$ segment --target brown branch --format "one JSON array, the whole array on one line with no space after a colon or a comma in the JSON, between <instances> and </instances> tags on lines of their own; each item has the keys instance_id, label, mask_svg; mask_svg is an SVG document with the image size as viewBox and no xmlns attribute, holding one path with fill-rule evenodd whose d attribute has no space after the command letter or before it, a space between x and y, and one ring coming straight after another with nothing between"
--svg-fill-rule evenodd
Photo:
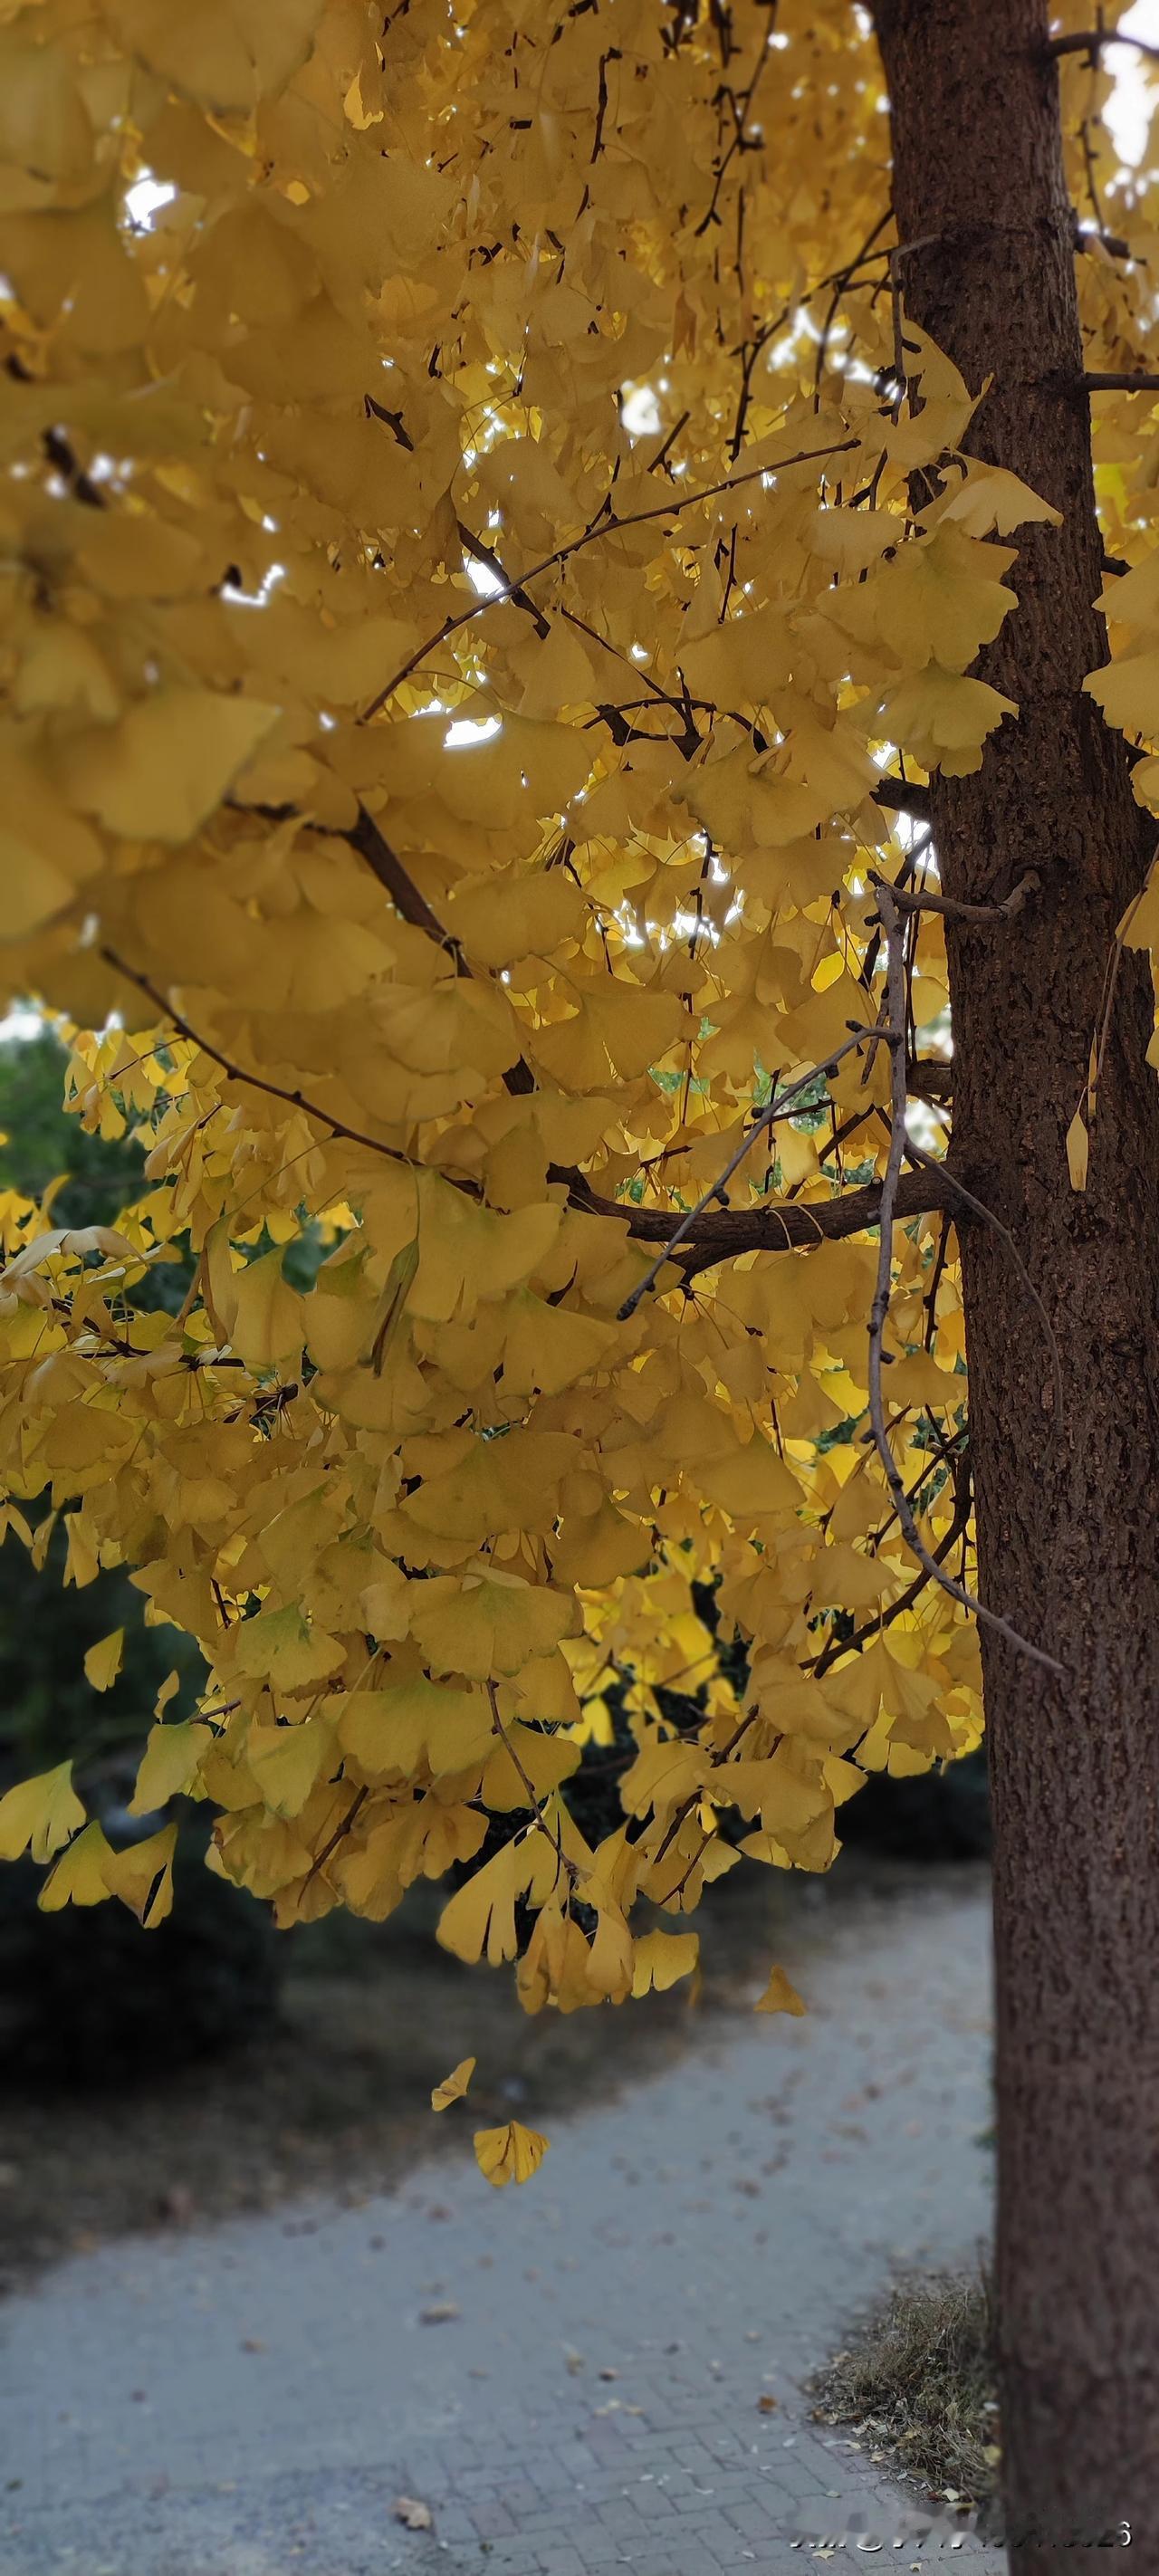
<instances>
[{"instance_id":1,"label":"brown branch","mask_svg":"<svg viewBox=\"0 0 1159 2576\"><path fill-rule=\"evenodd\" d=\"M603 147L604 128L609 101L607 70L609 62L622 60L622 53L618 47L610 47L599 57L597 104L594 133L589 165L594 165L600 157ZM585 211L588 193L585 188L585 207L580 210Z\"/></svg>"},{"instance_id":2,"label":"brown branch","mask_svg":"<svg viewBox=\"0 0 1159 2576\"><path fill-rule=\"evenodd\" d=\"M870 792L870 799L887 810L901 812L920 820L928 820L931 811L929 789L925 786L887 775Z\"/></svg>"},{"instance_id":3,"label":"brown branch","mask_svg":"<svg viewBox=\"0 0 1159 2576\"><path fill-rule=\"evenodd\" d=\"M389 427L397 443L407 452L414 453L415 441L408 431L400 409L393 411L384 406L369 394L364 394L364 403L367 413L383 424Z\"/></svg>"},{"instance_id":4,"label":"brown branch","mask_svg":"<svg viewBox=\"0 0 1159 2576\"><path fill-rule=\"evenodd\" d=\"M79 463L67 437L58 428L50 428L42 433L42 442L47 459L69 484L76 500L89 507L104 510L107 505L105 495Z\"/></svg>"},{"instance_id":5,"label":"brown branch","mask_svg":"<svg viewBox=\"0 0 1159 2576\"><path fill-rule=\"evenodd\" d=\"M1114 234L1097 224L1080 223L1076 225L1074 245L1077 252L1088 252L1098 245L1104 249L1113 257L1140 264L1146 264L1142 254L1133 250L1125 237Z\"/></svg>"},{"instance_id":6,"label":"brown branch","mask_svg":"<svg viewBox=\"0 0 1159 2576\"><path fill-rule=\"evenodd\" d=\"M715 1202L722 1199L726 1184L759 1136L806 1095L821 1076L830 1074L845 1057L876 1037L876 1031L859 1030L838 1048L823 1067L814 1066L784 1093L778 1094L775 1080L769 1102L741 1140L725 1167L715 1176L691 1211L678 1222L655 1261L619 1310L619 1320L627 1320L703 1213Z\"/></svg>"},{"instance_id":7,"label":"brown branch","mask_svg":"<svg viewBox=\"0 0 1159 2576\"><path fill-rule=\"evenodd\" d=\"M1118 29L1100 29L1071 33L1048 39L1043 48L1044 56L1055 59L1074 54L1086 54L1093 64L1100 52L1114 45L1128 46L1150 61L1159 63L1159 47Z\"/></svg>"},{"instance_id":8,"label":"brown branch","mask_svg":"<svg viewBox=\"0 0 1159 2576\"><path fill-rule=\"evenodd\" d=\"M882 1184L877 1182L821 1201L762 1200L743 1210L710 1209L703 1213L674 1256L689 1279L701 1270L746 1253L813 1249L826 1242L842 1240L876 1226L881 1220ZM943 1165L933 1164L927 1173L902 1176L894 1196L892 1222L906 1222L924 1214L954 1209L953 1181ZM668 1244L672 1223L670 1212L602 1198L591 1192L572 1202L590 1212L624 1218L634 1241Z\"/></svg>"},{"instance_id":9,"label":"brown branch","mask_svg":"<svg viewBox=\"0 0 1159 2576\"><path fill-rule=\"evenodd\" d=\"M303 1892L321 1872L340 1844L350 1832L370 1793L368 1787L364 1786L357 1791L345 1816L313 1861L303 1885Z\"/></svg>"},{"instance_id":10,"label":"brown branch","mask_svg":"<svg viewBox=\"0 0 1159 2576\"><path fill-rule=\"evenodd\" d=\"M695 1222L677 1256L687 1276L748 1251L806 1249L825 1241L843 1239L877 1222L880 1192L875 1184L822 1203L761 1201L748 1210L711 1210ZM105 963L147 997L162 1020L219 1066L228 1078L280 1100L327 1127L331 1133L397 1162L412 1163L414 1158L339 1119L303 1095L235 1062L191 1025L150 978L134 969L110 947L98 950ZM615 1218L626 1225L630 1238L667 1245L672 1233L672 1212L600 1196L577 1169L549 1166L548 1180L567 1187L571 1204L582 1212ZM931 1159L928 1173L902 1181L895 1213L899 1220L954 1205L951 1177ZM535 1087L533 1077L521 1058L504 1078L512 1091Z\"/></svg>"},{"instance_id":11,"label":"brown branch","mask_svg":"<svg viewBox=\"0 0 1159 2576\"><path fill-rule=\"evenodd\" d=\"M936 1105L944 1105L952 1099L954 1070L952 1059L929 1058L919 1057L908 1062L906 1070L907 1086L910 1094Z\"/></svg>"},{"instance_id":12,"label":"brown branch","mask_svg":"<svg viewBox=\"0 0 1159 2576\"><path fill-rule=\"evenodd\" d=\"M1084 372L1080 380L1082 388L1089 393L1103 391L1135 391L1159 393L1159 376L1155 373L1097 372Z\"/></svg>"},{"instance_id":13,"label":"brown branch","mask_svg":"<svg viewBox=\"0 0 1159 2576\"><path fill-rule=\"evenodd\" d=\"M494 549L478 536L461 517L456 517L457 532L465 549L474 559L487 567L503 583L505 596L531 618L541 639L546 639L551 631L549 620L524 591L520 583L512 580Z\"/></svg>"},{"instance_id":14,"label":"brown branch","mask_svg":"<svg viewBox=\"0 0 1159 2576\"><path fill-rule=\"evenodd\" d=\"M717 164L711 200L704 216L694 230L693 238L700 239L713 221L718 219L717 212L723 181L735 156L750 147L745 130L759 81L772 49L776 18L775 6L770 12L769 23L766 29L753 73L739 105L730 90L727 94L733 109L734 123L733 138Z\"/></svg>"},{"instance_id":15,"label":"brown branch","mask_svg":"<svg viewBox=\"0 0 1159 2576\"><path fill-rule=\"evenodd\" d=\"M685 409L678 417L672 427L665 435L655 455L649 459L645 470L651 474L665 464L673 446L687 425L691 415L690 409Z\"/></svg>"},{"instance_id":16,"label":"brown branch","mask_svg":"<svg viewBox=\"0 0 1159 2576\"><path fill-rule=\"evenodd\" d=\"M714 1181L702 1209L681 1227L678 1257L687 1276L746 1251L808 1248L861 1231L877 1221L877 1184L822 1203L765 1200L744 1211L709 1206L727 1174ZM372 818L363 809L357 824L345 837L366 860L405 918L455 957L457 972L468 978L473 971L462 950L445 929ZM567 1187L572 1205L588 1213L613 1216L626 1223L633 1239L671 1246L674 1232L671 1212L601 1196L578 1169L551 1165L548 1178ZM913 1181L903 1182L899 1219L953 1207L955 1199L942 1167L930 1161L929 1177L916 1192ZM920 1061L908 1068L916 1089L928 1084L927 1097L946 1098L952 1078L952 1066ZM534 1075L523 1057L503 1077L508 1091L517 1097L535 1089ZM769 1117L751 1129L729 1170L739 1161ZM631 1302L638 1302L656 1269L673 1254L667 1249ZM769 1103L773 1115L787 1107L787 1094ZM842 1052L851 1052L864 1039L854 1037ZM805 1079L805 1088L817 1077L813 1071Z\"/></svg>"},{"instance_id":17,"label":"brown branch","mask_svg":"<svg viewBox=\"0 0 1159 2576\"><path fill-rule=\"evenodd\" d=\"M356 852L364 858L379 882L390 895L403 919L423 932L453 960L457 975L470 979L472 971L459 942L442 924L369 813L360 806L357 823L341 835Z\"/></svg>"},{"instance_id":18,"label":"brown branch","mask_svg":"<svg viewBox=\"0 0 1159 2576\"><path fill-rule=\"evenodd\" d=\"M706 1205L678 1225L679 1246L673 1253L673 1212L601 1196L577 1168L551 1165L548 1181L567 1187L570 1203L582 1212L615 1218L626 1225L630 1238L664 1247L649 1279L667 1258L677 1258L687 1277L745 1252L806 1249L858 1233L879 1221L882 1189L876 1184L819 1203L763 1200L742 1211ZM301 1093L243 1066L201 1035L146 974L132 968L112 947L100 947L101 959L148 999L164 1022L218 1065L230 1080L256 1089L317 1120L333 1134L398 1162L409 1163L414 1158L340 1119ZM454 958L457 973L469 978L472 970L457 941L446 931L369 814L361 809L358 823L343 837L364 857L403 917ZM893 1214L897 1222L950 1207L968 1195L933 1158L926 1158L923 1173L900 1181ZM534 1075L522 1056L502 1077L509 1092L520 1096L535 1089ZM863 1030L839 1051L843 1055L877 1033ZM768 1118L751 1129L734 1161L739 1161ZM812 1070L795 1089L808 1088L821 1068ZM777 1114L788 1105L788 1094L769 1106ZM711 1200L720 1186L719 1178L707 1195ZM647 1280L629 1303L637 1303Z\"/></svg>"},{"instance_id":19,"label":"brown branch","mask_svg":"<svg viewBox=\"0 0 1159 2576\"><path fill-rule=\"evenodd\" d=\"M361 806L357 823L341 836L364 858L381 885L389 892L401 916L413 926L420 929L453 959L457 976L470 980L474 972L458 940L446 930L367 810ZM507 1092L518 1097L536 1089L534 1075L522 1056L502 1076Z\"/></svg>"},{"instance_id":20,"label":"brown branch","mask_svg":"<svg viewBox=\"0 0 1159 2576\"><path fill-rule=\"evenodd\" d=\"M913 914L930 913L954 920L987 923L1011 920L1022 910L1032 894L1039 889L1041 881L1035 870L1026 873L1006 898L995 904L977 904L958 902L934 891L905 888L885 880L875 871L870 871L870 882L877 888L888 883L893 902L900 911Z\"/></svg>"}]
</instances>

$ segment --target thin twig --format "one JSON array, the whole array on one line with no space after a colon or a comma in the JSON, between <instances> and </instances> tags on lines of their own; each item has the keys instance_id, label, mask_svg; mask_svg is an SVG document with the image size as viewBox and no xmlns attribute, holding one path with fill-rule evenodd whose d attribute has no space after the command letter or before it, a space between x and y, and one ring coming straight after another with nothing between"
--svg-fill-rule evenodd
<instances>
[{"instance_id":1,"label":"thin twig","mask_svg":"<svg viewBox=\"0 0 1159 2576\"><path fill-rule=\"evenodd\" d=\"M1157 847L1144 880L1121 921L1105 968L1098 1026L1092 1044L1087 1083L1084 1098L1089 1151L1093 1144L1097 1115L1098 1095L1108 1046L1117 986L1128 932L1146 891L1152 869L1159 860L1159 847Z\"/></svg>"},{"instance_id":2,"label":"thin twig","mask_svg":"<svg viewBox=\"0 0 1159 2576\"><path fill-rule=\"evenodd\" d=\"M150 999L162 1020L219 1066L229 1079L248 1085L291 1106L329 1128L331 1133L396 1161L408 1164L410 1158L400 1151L334 1117L297 1090L292 1090L236 1063L193 1028L149 977L128 965L115 950L103 945L97 952L111 968Z\"/></svg>"},{"instance_id":3,"label":"thin twig","mask_svg":"<svg viewBox=\"0 0 1159 2576\"><path fill-rule=\"evenodd\" d=\"M543 573L561 566L588 545L644 523L674 515L766 476L771 478L805 462L822 461L852 450L862 443L852 438L822 448L802 451L683 494L672 493L658 504L617 518L610 510L610 490L592 521L579 535L559 546L517 577L522 588ZM507 604L512 594L505 588L476 599L469 607L445 620L438 631L415 650L362 712L363 722L378 714L398 688L440 645L496 604Z\"/></svg>"},{"instance_id":4,"label":"thin twig","mask_svg":"<svg viewBox=\"0 0 1159 2576\"><path fill-rule=\"evenodd\" d=\"M684 1822L688 1819L704 1794L703 1786L698 1786L677 1808L663 1836L657 1851L649 1860L649 1869L655 1869L666 1854ZM711 1754L709 1767L714 1770L724 1766L760 1713L758 1704L752 1704L732 1733L725 1745Z\"/></svg>"},{"instance_id":5,"label":"thin twig","mask_svg":"<svg viewBox=\"0 0 1159 2576\"><path fill-rule=\"evenodd\" d=\"M951 1058L912 1057L907 1065L907 1083L910 1093L934 1105L944 1105L952 1098L954 1078L954 1066Z\"/></svg>"},{"instance_id":6,"label":"thin twig","mask_svg":"<svg viewBox=\"0 0 1159 2576\"><path fill-rule=\"evenodd\" d=\"M892 1123L886 1170L882 1183L878 1269L869 1327L869 1407L872 1435L905 1541L926 1571L948 1595L1006 1639L1008 1643L1060 1677L1065 1677L1065 1668L976 1598L965 1585L947 1575L923 1539L890 1447L883 1390L884 1331L891 1298L894 1214L903 1158L907 1146L905 1048L906 1001L903 920L888 886L879 887L879 904L887 941L886 1021L881 1034L890 1051Z\"/></svg>"},{"instance_id":7,"label":"thin twig","mask_svg":"<svg viewBox=\"0 0 1159 2576\"><path fill-rule=\"evenodd\" d=\"M519 1753L507 1731L499 1711L497 1689L493 1680L487 1679L485 1686L490 1704L494 1728L503 1745L524 1788L540 1829L554 1849L560 1869L572 1885L578 1876L576 1865L565 1855L562 1842L562 1831L558 1823L552 1826Z\"/></svg>"},{"instance_id":8,"label":"thin twig","mask_svg":"<svg viewBox=\"0 0 1159 2576\"><path fill-rule=\"evenodd\" d=\"M1061 1357L1049 1312L1012 1232L981 1199L971 1192L943 1162L936 1159L907 1135L905 1149L908 1158L930 1172L943 1174L948 1182L952 1198L998 1235L1006 1244L1028 1294L1040 1317L1049 1349L1054 1376L1057 1419L1061 1425L1064 1409L1064 1386Z\"/></svg>"},{"instance_id":9,"label":"thin twig","mask_svg":"<svg viewBox=\"0 0 1159 2576\"><path fill-rule=\"evenodd\" d=\"M473 559L486 567L502 584L506 595L512 603L531 618L541 639L546 639L550 633L550 620L523 591L518 581L513 581L495 550L474 532L461 517L457 517L457 530L463 546Z\"/></svg>"},{"instance_id":10,"label":"thin twig","mask_svg":"<svg viewBox=\"0 0 1159 2576\"><path fill-rule=\"evenodd\" d=\"M890 1604L844 1639L832 1638L823 1650L802 1668L820 1679L848 1653L860 1652L900 1616L913 1607L930 1579L925 1567ZM951 1523L932 1552L935 1566L940 1568L968 1527L971 1499L967 1479L963 1491L956 1495Z\"/></svg>"},{"instance_id":11,"label":"thin twig","mask_svg":"<svg viewBox=\"0 0 1159 2576\"><path fill-rule=\"evenodd\" d=\"M370 1794L368 1787L363 1786L356 1792L350 1807L339 1825L313 1861L303 1884L303 1892L320 1873L339 1845L348 1835Z\"/></svg>"}]
</instances>

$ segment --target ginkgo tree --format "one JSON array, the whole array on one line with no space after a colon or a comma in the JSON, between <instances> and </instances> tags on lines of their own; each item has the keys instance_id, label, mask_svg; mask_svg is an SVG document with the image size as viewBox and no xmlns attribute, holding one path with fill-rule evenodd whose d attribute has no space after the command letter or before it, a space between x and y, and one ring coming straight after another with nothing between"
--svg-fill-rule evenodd
<instances>
[{"instance_id":1,"label":"ginkgo tree","mask_svg":"<svg viewBox=\"0 0 1159 2576\"><path fill-rule=\"evenodd\" d=\"M198 1640L207 1669L194 1705L162 1689L135 1790L140 1815L193 1795L216 1812L212 1863L291 1926L340 1905L381 1920L416 1879L453 1877L439 1937L461 1959L512 1963L528 2010L626 2000L691 1972L701 1890L743 1861L824 1871L863 1776L953 1760L990 1724L996 1820L1004 2477L1028 2572L1159 2494L1157 1869L1159 1096L1150 1068L1159 752L1155 182L1115 169L1104 124L1113 18L1031 0L569 0L198 0L10 0L0 26L4 982L68 1026L68 1104L93 1132L144 1139L144 1186L113 1228L54 1227L51 1203L2 1198L0 1463L9 1543L42 1552L63 1517L71 1582L128 1566L146 1617ZM46 1863L42 1903L167 1908L173 1825L114 1850L63 1768L0 1805L0 1849ZM609 1693L632 1728L617 1828L590 1842L567 1802L585 1741L610 1735ZM544 2142L519 2128L479 2138L492 2179L533 2171ZM95 1688L116 1675L118 1638L89 1658ZM766 2008L801 2008L775 1968Z\"/></svg>"}]
</instances>

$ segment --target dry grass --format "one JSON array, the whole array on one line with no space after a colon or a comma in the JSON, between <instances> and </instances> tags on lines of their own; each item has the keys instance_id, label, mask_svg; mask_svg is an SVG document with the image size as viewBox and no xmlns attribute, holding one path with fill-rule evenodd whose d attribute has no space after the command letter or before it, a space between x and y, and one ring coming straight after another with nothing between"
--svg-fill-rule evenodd
<instances>
[{"instance_id":1,"label":"dry grass","mask_svg":"<svg viewBox=\"0 0 1159 2576\"><path fill-rule=\"evenodd\" d=\"M980 2506L995 2493L998 2425L990 2300L985 2279L938 2276L898 2285L886 2306L816 2382L818 2409L831 2422L854 2424L893 2454L896 2462L935 2491Z\"/></svg>"}]
</instances>

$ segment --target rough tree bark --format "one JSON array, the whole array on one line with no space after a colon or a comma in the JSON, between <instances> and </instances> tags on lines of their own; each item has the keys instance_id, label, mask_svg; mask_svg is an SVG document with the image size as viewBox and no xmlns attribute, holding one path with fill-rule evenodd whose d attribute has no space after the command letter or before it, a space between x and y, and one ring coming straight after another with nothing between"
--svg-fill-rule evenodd
<instances>
[{"instance_id":1,"label":"rough tree bark","mask_svg":"<svg viewBox=\"0 0 1159 2576\"><path fill-rule=\"evenodd\" d=\"M995 1819L999 2178L997 2268L1007 2528L1021 2576L1060 2565L1059 2549L1132 2520L1136 2568L1159 2571L1159 1473L1159 1084L1144 1062L1153 1016L1146 960L1123 960L1085 1197L1070 1190L1064 1136L1081 1097L1116 924L1138 884L1155 835L1132 800L1126 760L1080 683L1107 651L1093 602L1102 580L1056 67L1047 54L1047 0L875 0L892 113L895 200L907 310L957 362L972 390L994 378L966 444L1014 471L1063 511L1063 527L1022 530L1013 581L1021 603L979 668L1021 707L991 746L977 778L933 782L932 809L944 886L956 898L1004 896L1028 867L1040 872L1043 893L1003 932L948 928L955 1038L954 1159L962 1176L1012 1230L1049 1306L1061 1354L1066 1406L1059 1420L1042 1328L998 1236L974 1224L962 1230L981 1595L1068 1668L1061 1685L985 1631L982 1640Z\"/></svg>"}]
</instances>

